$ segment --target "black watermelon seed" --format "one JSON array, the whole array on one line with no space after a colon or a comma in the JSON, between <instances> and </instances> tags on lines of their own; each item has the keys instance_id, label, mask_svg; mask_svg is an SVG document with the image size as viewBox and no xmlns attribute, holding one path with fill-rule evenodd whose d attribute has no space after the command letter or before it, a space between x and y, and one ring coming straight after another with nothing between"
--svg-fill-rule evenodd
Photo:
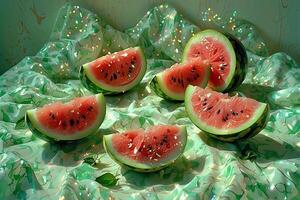
<instances>
[{"instance_id":1,"label":"black watermelon seed","mask_svg":"<svg viewBox=\"0 0 300 200\"><path fill-rule=\"evenodd\" d=\"M223 72L224 68L224 67L220 67L220 68Z\"/></svg>"},{"instance_id":2,"label":"black watermelon seed","mask_svg":"<svg viewBox=\"0 0 300 200\"><path fill-rule=\"evenodd\" d=\"M92 110L93 112L93 108L94 107L90 106L86 109L91 112Z\"/></svg>"},{"instance_id":3,"label":"black watermelon seed","mask_svg":"<svg viewBox=\"0 0 300 200\"><path fill-rule=\"evenodd\" d=\"M204 106L208 104L206 102L201 105Z\"/></svg>"},{"instance_id":4,"label":"black watermelon seed","mask_svg":"<svg viewBox=\"0 0 300 200\"><path fill-rule=\"evenodd\" d=\"M70 123L71 126L73 126L75 122L74 119L70 119L69 123Z\"/></svg>"},{"instance_id":5,"label":"black watermelon seed","mask_svg":"<svg viewBox=\"0 0 300 200\"><path fill-rule=\"evenodd\" d=\"M135 61L133 60L131 60L131 64L134 65L135 63Z\"/></svg>"},{"instance_id":6,"label":"black watermelon seed","mask_svg":"<svg viewBox=\"0 0 300 200\"><path fill-rule=\"evenodd\" d=\"M105 73L105 78L109 77L108 76L108 73Z\"/></svg>"},{"instance_id":7,"label":"black watermelon seed","mask_svg":"<svg viewBox=\"0 0 300 200\"><path fill-rule=\"evenodd\" d=\"M110 81L112 81L113 77L112 75L110 78Z\"/></svg>"},{"instance_id":8,"label":"black watermelon seed","mask_svg":"<svg viewBox=\"0 0 300 200\"><path fill-rule=\"evenodd\" d=\"M220 108L217 112L218 115L220 112Z\"/></svg>"},{"instance_id":9,"label":"black watermelon seed","mask_svg":"<svg viewBox=\"0 0 300 200\"><path fill-rule=\"evenodd\" d=\"M162 143L162 144L165 143L169 142L168 141L168 136L166 134L163 136Z\"/></svg>"},{"instance_id":10,"label":"black watermelon seed","mask_svg":"<svg viewBox=\"0 0 300 200\"><path fill-rule=\"evenodd\" d=\"M52 121L53 120L55 119L55 115L51 112L49 113L49 117Z\"/></svg>"},{"instance_id":11,"label":"black watermelon seed","mask_svg":"<svg viewBox=\"0 0 300 200\"><path fill-rule=\"evenodd\" d=\"M245 111L242 110L239 112L243 113Z\"/></svg>"},{"instance_id":12,"label":"black watermelon seed","mask_svg":"<svg viewBox=\"0 0 300 200\"><path fill-rule=\"evenodd\" d=\"M206 109L209 110L210 110L214 107L212 106L211 106Z\"/></svg>"},{"instance_id":13,"label":"black watermelon seed","mask_svg":"<svg viewBox=\"0 0 300 200\"><path fill-rule=\"evenodd\" d=\"M114 73L113 75L114 79L117 79L117 75Z\"/></svg>"},{"instance_id":14,"label":"black watermelon seed","mask_svg":"<svg viewBox=\"0 0 300 200\"><path fill-rule=\"evenodd\" d=\"M207 98L204 98L204 101L207 101Z\"/></svg>"}]
</instances>

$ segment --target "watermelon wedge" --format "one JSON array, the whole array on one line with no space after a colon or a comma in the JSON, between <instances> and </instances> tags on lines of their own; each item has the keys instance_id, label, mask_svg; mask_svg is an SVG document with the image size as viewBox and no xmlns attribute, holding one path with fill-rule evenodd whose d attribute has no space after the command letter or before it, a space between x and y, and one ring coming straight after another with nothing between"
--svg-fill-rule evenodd
<instances>
[{"instance_id":1,"label":"watermelon wedge","mask_svg":"<svg viewBox=\"0 0 300 200\"><path fill-rule=\"evenodd\" d=\"M84 86L94 92L108 94L114 94L127 91L131 89L137 85L142 79L146 71L146 60L143 52L140 47L133 47L135 48L130 48L101 57L91 62L85 64L81 67L80 74L80 78Z\"/></svg>"},{"instance_id":2,"label":"watermelon wedge","mask_svg":"<svg viewBox=\"0 0 300 200\"><path fill-rule=\"evenodd\" d=\"M254 136L264 128L267 121L268 111L268 105L249 98L235 96L231 97L225 94L202 88L190 85L187 88L185 96L185 106L187 114L193 123L204 132L215 138L225 141L232 142L236 140L249 138Z\"/></svg>"},{"instance_id":3,"label":"watermelon wedge","mask_svg":"<svg viewBox=\"0 0 300 200\"><path fill-rule=\"evenodd\" d=\"M214 30L207 29L198 33L189 40L185 47L183 55L183 62L192 59L197 58L205 60L208 60L211 66L211 74L208 82L208 86L213 90L222 92L231 91L238 87L242 83L246 75L247 59L248 61L246 51L244 47L240 41L233 36L229 34L223 34Z\"/></svg>"},{"instance_id":4,"label":"watermelon wedge","mask_svg":"<svg viewBox=\"0 0 300 200\"><path fill-rule=\"evenodd\" d=\"M38 136L49 141L62 141L77 140L85 137L97 131L104 119L106 111L106 106L104 97L101 93L93 96L82 97L76 98L71 101L66 103L58 102L52 103L36 109L28 110L25 117L27 123L32 132Z\"/></svg>"},{"instance_id":5,"label":"watermelon wedge","mask_svg":"<svg viewBox=\"0 0 300 200\"><path fill-rule=\"evenodd\" d=\"M104 147L106 151L111 157L115 161L123 166L128 167L136 171L145 172L151 172L156 171L168 166L176 160L183 153L186 143L187 139L187 135L186 128L182 126L168 125L159 125L151 127L145 131L143 129L131 130L121 133L113 134L104 136L103 141Z\"/></svg>"},{"instance_id":6,"label":"watermelon wedge","mask_svg":"<svg viewBox=\"0 0 300 200\"><path fill-rule=\"evenodd\" d=\"M206 87L208 80L210 76L210 67L209 63L202 60L197 59L193 59L181 64L176 64L165 70L156 75L153 79L150 84L151 89L159 96L165 99L183 101L184 99L184 95L186 87L190 84L202 87Z\"/></svg>"}]
</instances>

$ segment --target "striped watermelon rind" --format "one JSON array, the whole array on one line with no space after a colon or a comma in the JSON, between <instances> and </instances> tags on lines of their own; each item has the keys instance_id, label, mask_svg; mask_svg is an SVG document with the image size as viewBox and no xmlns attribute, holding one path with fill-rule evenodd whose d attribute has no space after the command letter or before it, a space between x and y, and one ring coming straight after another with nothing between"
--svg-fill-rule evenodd
<instances>
[{"instance_id":1,"label":"striped watermelon rind","mask_svg":"<svg viewBox=\"0 0 300 200\"><path fill-rule=\"evenodd\" d=\"M164 99L172 101L181 101L179 100L178 100L167 95L165 93L161 88L159 82L158 84L157 76L155 76L150 83L150 87L152 91L154 91L155 94Z\"/></svg>"},{"instance_id":2,"label":"striped watermelon rind","mask_svg":"<svg viewBox=\"0 0 300 200\"><path fill-rule=\"evenodd\" d=\"M269 114L269 106L267 106L264 111L260 118L255 122L252 126L245 130L235 134L225 136L216 135L206 132L205 133L212 137L222 141L229 142L234 142L238 140L245 140L253 137L257 135L260 131L264 129L267 123Z\"/></svg>"},{"instance_id":3,"label":"striped watermelon rind","mask_svg":"<svg viewBox=\"0 0 300 200\"><path fill-rule=\"evenodd\" d=\"M192 96L197 87L189 85L186 91L185 96L185 108L188 116L195 125L205 133L209 136L224 141L228 142L232 142L243 139L247 139L253 137L261 131L265 126L267 122L269 112L269 108L268 104L260 103L260 105L256 110L252 117L246 122L242 125L237 128L233 129L228 129L228 130L211 127L200 120L199 119L193 109L192 104L190 101L192 98Z\"/></svg>"}]
</instances>

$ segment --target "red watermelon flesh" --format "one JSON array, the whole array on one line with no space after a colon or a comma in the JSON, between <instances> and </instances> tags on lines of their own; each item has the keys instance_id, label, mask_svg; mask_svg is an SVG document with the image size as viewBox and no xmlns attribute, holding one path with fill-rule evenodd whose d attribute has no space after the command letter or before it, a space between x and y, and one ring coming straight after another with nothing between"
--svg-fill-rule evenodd
<instances>
[{"instance_id":1,"label":"red watermelon flesh","mask_svg":"<svg viewBox=\"0 0 300 200\"><path fill-rule=\"evenodd\" d=\"M198 118L205 122L209 126L214 127L220 129L230 129L238 127L242 125L246 122L252 118L254 113L260 105L260 103L252 99L248 98L235 96L231 97L226 94L219 93L208 89L203 89L199 87L193 93L191 101L193 109Z\"/></svg>"},{"instance_id":2,"label":"red watermelon flesh","mask_svg":"<svg viewBox=\"0 0 300 200\"><path fill-rule=\"evenodd\" d=\"M159 126L155 126L145 131L141 129L128 131L120 134L116 134L112 136L112 145L116 152L121 155L127 157L128 159L137 161L143 163L147 163L155 161L160 161L166 158L177 151L179 147L183 145L181 141L180 130L177 126L165 126L161 125Z\"/></svg>"},{"instance_id":3,"label":"red watermelon flesh","mask_svg":"<svg viewBox=\"0 0 300 200\"><path fill-rule=\"evenodd\" d=\"M88 128L94 124L100 111L99 110L98 104L95 96L88 97L82 97L76 98L68 103L64 103L58 102L44 106L36 111L36 117L42 127L51 131L67 135L71 135L77 133L78 131L82 131Z\"/></svg>"},{"instance_id":4,"label":"red watermelon flesh","mask_svg":"<svg viewBox=\"0 0 300 200\"><path fill-rule=\"evenodd\" d=\"M203 61L198 59L194 59L182 64L176 64L171 67L163 72L163 79L165 83L167 88L171 91L177 93L184 93L186 88L189 84L194 85L200 85L204 82L207 77L205 77L209 74L207 73L209 66L208 62Z\"/></svg>"},{"instance_id":5,"label":"red watermelon flesh","mask_svg":"<svg viewBox=\"0 0 300 200\"><path fill-rule=\"evenodd\" d=\"M230 70L230 66L231 60L230 56L225 47L224 44L219 41L207 36L199 43L192 44L187 55L188 60L189 59L196 58L200 58L205 60L209 60L209 61L211 65L211 73L209 83L215 86L223 86L228 75Z\"/></svg>"},{"instance_id":6,"label":"red watermelon flesh","mask_svg":"<svg viewBox=\"0 0 300 200\"><path fill-rule=\"evenodd\" d=\"M108 85L113 86L121 86L126 85L130 83L135 80L141 70L142 60L140 52L135 48L130 48L125 50L113 53L114 54L107 55L89 63L88 64L93 75L95 79Z\"/></svg>"}]
</instances>

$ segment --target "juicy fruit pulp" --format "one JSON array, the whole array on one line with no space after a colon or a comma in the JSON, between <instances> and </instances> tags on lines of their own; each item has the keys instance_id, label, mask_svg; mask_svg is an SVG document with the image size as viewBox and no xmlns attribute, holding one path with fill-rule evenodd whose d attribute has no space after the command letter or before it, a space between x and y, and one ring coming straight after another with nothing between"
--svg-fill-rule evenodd
<instances>
[{"instance_id":1,"label":"juicy fruit pulp","mask_svg":"<svg viewBox=\"0 0 300 200\"><path fill-rule=\"evenodd\" d=\"M266 122L268 108L267 104L258 102L252 99L244 97L239 97L237 96L231 97L226 94L219 93L208 89L203 89L199 87L189 86L187 89L185 99L185 103L187 114L195 125L205 132L225 140L227 136L228 141L233 141L234 139L238 139L242 137L247 138L245 134L253 136L261 130L256 129L259 125L262 129Z\"/></svg>"},{"instance_id":2,"label":"juicy fruit pulp","mask_svg":"<svg viewBox=\"0 0 300 200\"><path fill-rule=\"evenodd\" d=\"M181 127L170 125L158 125L150 128L145 131L141 129L136 130L132 130L121 133L110 135L104 135L104 146L106 150L113 159L118 162L135 170L140 171L155 171L165 167L170 164L179 157L182 153L184 149L186 144L187 136L185 127Z\"/></svg>"},{"instance_id":3,"label":"juicy fruit pulp","mask_svg":"<svg viewBox=\"0 0 300 200\"><path fill-rule=\"evenodd\" d=\"M184 63L180 64L176 64L160 73L155 76L150 85L150 86L155 93L163 98L173 100L184 100L184 93L186 88L189 84L198 86L202 87L206 87L210 73L210 68L209 63L198 59L194 59Z\"/></svg>"},{"instance_id":4,"label":"juicy fruit pulp","mask_svg":"<svg viewBox=\"0 0 300 200\"><path fill-rule=\"evenodd\" d=\"M191 59L198 58L208 60L211 65L211 73L210 78L208 84L211 89L218 91L228 91L233 89L237 87L241 84L245 77L246 70L247 58L246 52L243 46L237 39L232 36L228 34L224 35L216 31L212 30L206 30L197 34L190 39L186 46L184 50L183 61Z\"/></svg>"},{"instance_id":5,"label":"juicy fruit pulp","mask_svg":"<svg viewBox=\"0 0 300 200\"><path fill-rule=\"evenodd\" d=\"M91 62L84 65L81 70L81 79L84 85L88 88L92 90L96 90L97 92L112 93L124 92L132 88L138 84L142 79L145 73L146 69L146 61L142 51L138 46L134 48L130 48L108 55L99 58Z\"/></svg>"},{"instance_id":6,"label":"juicy fruit pulp","mask_svg":"<svg viewBox=\"0 0 300 200\"><path fill-rule=\"evenodd\" d=\"M27 123L31 123L29 125L34 133L38 132L38 135L43 136L48 139L52 138L55 140L73 140L80 139L94 132L98 129L102 122L104 118L106 110L105 107L105 102L104 98L102 94L98 94L94 96L82 97L76 98L69 102L65 103L58 102L46 105L44 107L27 111L26 118Z\"/></svg>"}]
</instances>

